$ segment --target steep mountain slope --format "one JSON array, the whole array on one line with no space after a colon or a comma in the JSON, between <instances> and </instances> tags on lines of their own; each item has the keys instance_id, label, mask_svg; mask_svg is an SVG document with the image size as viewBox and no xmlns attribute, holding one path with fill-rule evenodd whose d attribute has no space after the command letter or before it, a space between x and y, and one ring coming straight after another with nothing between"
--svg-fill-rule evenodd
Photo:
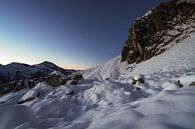
<instances>
[{"instance_id":1,"label":"steep mountain slope","mask_svg":"<svg viewBox=\"0 0 195 129\"><path fill-rule=\"evenodd\" d=\"M125 45L123 46L122 55L114 58L104 64L100 65L95 68L90 69L84 72L85 78L109 79L115 79L126 78L136 74L149 74L159 72L175 71L192 68L194 64L193 60L195 59L194 50L195 42L194 44L195 38L194 34L195 32L195 2L190 0L171 0L171 1L160 4L149 11L143 16L138 18L133 24L129 30L129 34L128 39Z\"/></svg>"},{"instance_id":2,"label":"steep mountain slope","mask_svg":"<svg viewBox=\"0 0 195 129\"><path fill-rule=\"evenodd\" d=\"M17 63L13 63L6 65L0 65L0 84L6 83L14 80L29 79L34 78L45 77L52 73L54 70L59 71L66 75L70 74L71 73L76 71L72 70L66 70L61 68L54 64L50 62L45 61L45 62L35 65L29 66L31 65Z\"/></svg>"},{"instance_id":3,"label":"steep mountain slope","mask_svg":"<svg viewBox=\"0 0 195 129\"><path fill-rule=\"evenodd\" d=\"M111 80L116 79L128 78L134 75L141 74L148 74L159 73L175 71L179 72L180 71L195 68L195 34L192 33L190 37L177 44L176 46L172 48L157 56L152 57L152 58L142 62L138 64L134 63L135 64L129 64L126 62L120 62L120 56L114 58L102 65L100 65L87 71L85 71L84 76L85 78L90 79L95 79L95 78L99 79L103 79L110 78Z\"/></svg>"},{"instance_id":4,"label":"steep mountain slope","mask_svg":"<svg viewBox=\"0 0 195 129\"><path fill-rule=\"evenodd\" d=\"M129 34L128 39L126 43L123 47L121 61L126 61L131 64L132 63L138 63L142 61L146 60L156 55L158 55L174 46L181 41L186 38L192 33L195 32L195 3L191 2L192 1L180 0L170 0L172 1L162 3L158 5L158 6L147 12L144 16L140 17L134 22L132 26L129 30Z\"/></svg>"},{"instance_id":5,"label":"steep mountain slope","mask_svg":"<svg viewBox=\"0 0 195 129\"><path fill-rule=\"evenodd\" d=\"M195 67L187 70L158 73L145 76L145 83L132 85L129 78L123 78L123 80L83 80L77 85L62 85L58 87L51 87L45 82L38 83L33 89L24 89L14 93L7 94L1 97L0 98L0 126L4 129L25 129L29 128L42 129L89 129L130 129L194 129L195 113L194 105L195 107L195 89L194 84L190 84L195 78ZM180 80L184 87L178 87L174 81ZM29 100L21 104L17 103L24 99ZM136 88L140 86L140 90ZM9 123L11 120L12 124Z\"/></svg>"}]
</instances>

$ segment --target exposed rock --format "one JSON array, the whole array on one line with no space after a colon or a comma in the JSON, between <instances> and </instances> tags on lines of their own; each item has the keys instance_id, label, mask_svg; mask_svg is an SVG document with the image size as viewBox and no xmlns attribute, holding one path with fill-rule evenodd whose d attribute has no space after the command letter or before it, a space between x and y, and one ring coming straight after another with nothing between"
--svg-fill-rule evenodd
<instances>
[{"instance_id":1,"label":"exposed rock","mask_svg":"<svg viewBox=\"0 0 195 129\"><path fill-rule=\"evenodd\" d=\"M139 91L142 89L140 87L136 87L136 90Z\"/></svg>"},{"instance_id":2,"label":"exposed rock","mask_svg":"<svg viewBox=\"0 0 195 129\"><path fill-rule=\"evenodd\" d=\"M47 80L47 83L52 86L57 87L55 86L59 86L63 84L63 82L59 75L53 74L49 76Z\"/></svg>"},{"instance_id":3,"label":"exposed rock","mask_svg":"<svg viewBox=\"0 0 195 129\"><path fill-rule=\"evenodd\" d=\"M144 84L145 83L144 76L145 75L135 75L132 79L132 84Z\"/></svg>"},{"instance_id":4,"label":"exposed rock","mask_svg":"<svg viewBox=\"0 0 195 129\"><path fill-rule=\"evenodd\" d=\"M38 83L43 82L47 80L47 77L41 77L39 78L34 78L29 80L30 84L29 88L31 89L32 88Z\"/></svg>"},{"instance_id":5,"label":"exposed rock","mask_svg":"<svg viewBox=\"0 0 195 129\"><path fill-rule=\"evenodd\" d=\"M67 80L67 85L77 85L78 83L78 81L76 80L69 80L68 82Z\"/></svg>"},{"instance_id":6,"label":"exposed rock","mask_svg":"<svg viewBox=\"0 0 195 129\"><path fill-rule=\"evenodd\" d=\"M44 77L40 77L40 78L29 79L19 80L12 81L5 84L0 85L0 95L2 95L12 92L16 92L25 88L32 89L36 84L47 80L48 79Z\"/></svg>"},{"instance_id":7,"label":"exposed rock","mask_svg":"<svg viewBox=\"0 0 195 129\"><path fill-rule=\"evenodd\" d=\"M195 81L193 82L188 86L195 86Z\"/></svg>"},{"instance_id":8,"label":"exposed rock","mask_svg":"<svg viewBox=\"0 0 195 129\"><path fill-rule=\"evenodd\" d=\"M68 95L74 95L74 91L73 90L70 92L65 94Z\"/></svg>"},{"instance_id":9,"label":"exposed rock","mask_svg":"<svg viewBox=\"0 0 195 129\"><path fill-rule=\"evenodd\" d=\"M77 73L74 73L68 76L72 79L70 80L74 80L78 81L83 79L83 77L81 73L79 72L75 72Z\"/></svg>"},{"instance_id":10,"label":"exposed rock","mask_svg":"<svg viewBox=\"0 0 195 129\"><path fill-rule=\"evenodd\" d=\"M183 84L181 84L180 80L179 80L175 82L175 85L180 88L184 87L183 86Z\"/></svg>"},{"instance_id":11,"label":"exposed rock","mask_svg":"<svg viewBox=\"0 0 195 129\"><path fill-rule=\"evenodd\" d=\"M0 85L0 95L2 95L12 92L16 92L25 88L29 88L30 86L30 82L27 78L26 80L17 80L4 84Z\"/></svg>"},{"instance_id":12,"label":"exposed rock","mask_svg":"<svg viewBox=\"0 0 195 129\"><path fill-rule=\"evenodd\" d=\"M18 101L17 104L23 104L24 103L35 99L35 97L31 97L27 98L28 99Z\"/></svg>"},{"instance_id":13,"label":"exposed rock","mask_svg":"<svg viewBox=\"0 0 195 129\"><path fill-rule=\"evenodd\" d=\"M72 79L70 77L66 77L64 78L63 78L62 82L63 80L63 84L67 84L68 81Z\"/></svg>"},{"instance_id":14,"label":"exposed rock","mask_svg":"<svg viewBox=\"0 0 195 129\"><path fill-rule=\"evenodd\" d=\"M195 32L195 3L191 3L186 1L173 0L168 2L159 4L159 5L151 10L146 14L144 16L137 19L129 30L129 34L128 39L122 50L122 56L121 61L126 61L131 64L132 63L138 63L142 61L146 60L156 55L160 54L182 40L186 38L191 34L189 33Z\"/></svg>"},{"instance_id":15,"label":"exposed rock","mask_svg":"<svg viewBox=\"0 0 195 129\"><path fill-rule=\"evenodd\" d=\"M74 72L77 72L74 70L68 70L61 68L58 66L50 62L46 61L45 62L35 65L30 65L18 63L13 63L6 65L0 65L0 85L3 84L16 80L32 79L37 78L43 78L47 77L54 71L58 71L64 74L64 75L68 75Z\"/></svg>"},{"instance_id":16,"label":"exposed rock","mask_svg":"<svg viewBox=\"0 0 195 129\"><path fill-rule=\"evenodd\" d=\"M109 80L111 78L107 78L104 80Z\"/></svg>"},{"instance_id":17,"label":"exposed rock","mask_svg":"<svg viewBox=\"0 0 195 129\"><path fill-rule=\"evenodd\" d=\"M35 98L40 96L40 92L37 90L31 90L27 92L18 102L18 104L21 104L35 99Z\"/></svg>"},{"instance_id":18,"label":"exposed rock","mask_svg":"<svg viewBox=\"0 0 195 129\"><path fill-rule=\"evenodd\" d=\"M55 87L58 86L65 84L66 84L69 77L68 77L62 73L58 71L54 71L54 73L53 71L49 77L48 76L47 82L48 84Z\"/></svg>"}]
</instances>

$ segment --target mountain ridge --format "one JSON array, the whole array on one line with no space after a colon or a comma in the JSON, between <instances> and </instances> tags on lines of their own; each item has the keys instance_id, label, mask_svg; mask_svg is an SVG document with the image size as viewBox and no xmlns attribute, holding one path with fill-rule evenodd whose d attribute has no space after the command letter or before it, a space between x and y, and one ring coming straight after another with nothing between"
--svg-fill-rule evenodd
<instances>
[{"instance_id":1,"label":"mountain ridge","mask_svg":"<svg viewBox=\"0 0 195 129\"><path fill-rule=\"evenodd\" d=\"M14 80L29 79L42 77L46 77L52 73L54 71L58 71L66 75L70 74L77 71L75 70L64 69L58 66L53 63L48 61L45 61L39 64L31 65L30 65L23 63L13 62L9 64L5 65L0 65L0 84L6 83Z\"/></svg>"}]
</instances>

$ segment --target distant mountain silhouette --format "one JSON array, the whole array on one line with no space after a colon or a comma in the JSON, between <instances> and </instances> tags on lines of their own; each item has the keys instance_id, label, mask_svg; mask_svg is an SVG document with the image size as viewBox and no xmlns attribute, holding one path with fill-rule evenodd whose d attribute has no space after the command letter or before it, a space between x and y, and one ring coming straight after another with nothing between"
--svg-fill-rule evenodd
<instances>
[{"instance_id":1,"label":"distant mountain silhouette","mask_svg":"<svg viewBox=\"0 0 195 129\"><path fill-rule=\"evenodd\" d=\"M2 84L15 80L29 79L33 78L46 77L54 71L58 71L66 75L70 74L76 71L77 70L70 70L64 69L58 66L51 62L45 61L39 64L33 65L31 65L20 63L14 62L7 65L0 65L0 84Z\"/></svg>"}]
</instances>

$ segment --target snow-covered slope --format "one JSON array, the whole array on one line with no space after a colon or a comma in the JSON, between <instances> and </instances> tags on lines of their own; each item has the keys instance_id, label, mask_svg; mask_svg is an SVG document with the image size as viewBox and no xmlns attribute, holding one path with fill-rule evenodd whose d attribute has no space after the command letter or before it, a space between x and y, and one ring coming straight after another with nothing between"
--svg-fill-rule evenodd
<instances>
[{"instance_id":1,"label":"snow-covered slope","mask_svg":"<svg viewBox=\"0 0 195 129\"><path fill-rule=\"evenodd\" d=\"M192 3L195 3L195 0L180 0L180 2L184 2L184 1Z\"/></svg>"},{"instance_id":2,"label":"snow-covered slope","mask_svg":"<svg viewBox=\"0 0 195 129\"><path fill-rule=\"evenodd\" d=\"M83 72L85 78L88 79L96 79L100 80L108 78L116 79L120 76L121 72L121 70L126 68L127 67L127 63L125 62L126 63L121 63L120 58L120 56L118 56L114 58L105 63L106 64L98 65L98 66L87 70Z\"/></svg>"},{"instance_id":3,"label":"snow-covered slope","mask_svg":"<svg viewBox=\"0 0 195 129\"><path fill-rule=\"evenodd\" d=\"M190 71L183 71L183 73L168 72L160 74L156 74L145 76L145 81L144 88L136 91L134 86L126 80L126 82L104 80L100 81L96 80L82 80L79 85L63 85L56 88L48 86L47 84L43 82L38 84L32 89L26 89L5 95L0 98L0 128L5 129L25 129L29 128L38 129L112 129L187 129L194 129L195 115L195 108L194 110L195 102L195 87L189 85L195 78L195 69L190 69ZM179 78L184 85L184 88L174 88L177 86L173 83ZM71 95L68 93L75 91ZM135 85L138 86L142 85Z\"/></svg>"},{"instance_id":4,"label":"snow-covered slope","mask_svg":"<svg viewBox=\"0 0 195 129\"><path fill-rule=\"evenodd\" d=\"M85 72L85 80L81 80L78 85L62 85L58 87L51 87L45 82L38 83L34 88L21 90L15 93L10 93L1 97L0 100L0 128L5 129L25 129L29 128L38 129L130 129L194 129L195 117L195 85L191 82L195 82L195 34L164 53L139 64L134 64L130 65L120 62L120 57L116 57L104 64L91 69ZM144 79L144 83L137 83L133 85L131 79L134 74L145 74ZM178 85L178 79L182 85Z\"/></svg>"},{"instance_id":5,"label":"snow-covered slope","mask_svg":"<svg viewBox=\"0 0 195 129\"><path fill-rule=\"evenodd\" d=\"M195 129L195 64L195 35L193 31L189 33L183 33L187 38L176 44L172 41L169 45L165 45L166 51L160 54L138 64L129 64L126 62L121 62L121 57L119 56L112 59L104 64L98 66L85 71L83 71L84 79L79 80L77 85L69 85L69 83L63 83L63 85L52 87L45 81L37 82L35 86L31 89L26 88L19 91L6 94L0 97L0 129ZM0 73L7 74L14 77L16 73L20 75L20 72L15 71L22 70L24 77L29 77L32 73L36 74L40 69L47 72L52 72L64 78L60 69L48 62L44 62L44 63L32 66L20 65L14 63L7 66L0 65ZM58 71L53 72L53 68ZM170 33L175 31L169 30ZM0 78L0 80L5 78Z\"/></svg>"},{"instance_id":6,"label":"snow-covered slope","mask_svg":"<svg viewBox=\"0 0 195 129\"><path fill-rule=\"evenodd\" d=\"M175 45L175 46L163 53L148 60L142 62L138 64L130 64L130 65L125 62L121 63L120 60L120 56L114 58L102 65L100 65L96 67L84 72L84 77L88 79L93 79L95 78L100 79L104 79L108 78L113 79L121 79L128 78L134 75L139 74L145 74L160 73L172 71L176 71L178 72L187 69L195 68L195 34L192 34L190 37Z\"/></svg>"}]
</instances>

